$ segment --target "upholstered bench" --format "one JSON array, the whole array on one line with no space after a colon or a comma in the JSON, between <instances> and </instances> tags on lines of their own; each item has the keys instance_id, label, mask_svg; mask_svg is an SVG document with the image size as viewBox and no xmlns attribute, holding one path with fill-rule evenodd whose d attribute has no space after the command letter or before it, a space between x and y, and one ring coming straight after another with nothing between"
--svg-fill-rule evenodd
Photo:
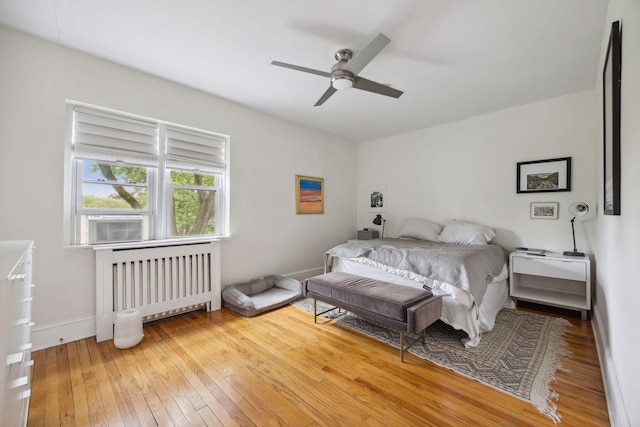
<instances>
[{"instance_id":1,"label":"upholstered bench","mask_svg":"<svg viewBox=\"0 0 640 427\"><path fill-rule=\"evenodd\" d=\"M276 275L270 275L252 281L230 285L225 287L222 292L223 306L247 317L250 317L273 309L278 308L298 299L302 296L302 284L297 280Z\"/></svg>"},{"instance_id":2,"label":"upholstered bench","mask_svg":"<svg viewBox=\"0 0 640 427\"><path fill-rule=\"evenodd\" d=\"M403 362L404 353L420 339L425 342L425 328L440 318L442 309L442 300L440 296L436 296L424 289L391 283L340 272L332 272L313 277L305 280L303 290L306 296L314 299L314 323L318 316L338 308L343 309L369 320L399 331L400 335L400 358ZM405 347L404 342L404 332L422 335ZM336 306L320 313L317 312L317 300Z\"/></svg>"}]
</instances>

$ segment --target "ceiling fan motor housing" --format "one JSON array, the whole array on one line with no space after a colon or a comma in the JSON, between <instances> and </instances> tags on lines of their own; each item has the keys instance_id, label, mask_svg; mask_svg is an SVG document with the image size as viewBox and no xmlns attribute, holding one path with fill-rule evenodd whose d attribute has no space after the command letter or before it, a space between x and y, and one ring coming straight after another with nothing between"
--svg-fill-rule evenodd
<instances>
[{"instance_id":1,"label":"ceiling fan motor housing","mask_svg":"<svg viewBox=\"0 0 640 427\"><path fill-rule=\"evenodd\" d=\"M331 84L335 89L340 90L348 89L353 87L354 74L348 71L342 69L353 56L353 52L348 49L342 49L336 52L335 57L338 62L332 67L331 71L332 75L331 80Z\"/></svg>"}]
</instances>

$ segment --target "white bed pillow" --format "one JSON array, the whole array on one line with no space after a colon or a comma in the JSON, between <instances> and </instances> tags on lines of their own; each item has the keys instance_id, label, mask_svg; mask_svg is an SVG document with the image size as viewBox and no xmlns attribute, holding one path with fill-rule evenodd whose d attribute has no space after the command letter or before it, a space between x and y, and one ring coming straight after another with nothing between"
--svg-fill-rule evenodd
<instances>
[{"instance_id":1,"label":"white bed pillow","mask_svg":"<svg viewBox=\"0 0 640 427\"><path fill-rule=\"evenodd\" d=\"M416 218L407 218L404 223L399 236L400 237L410 238L438 242L438 237L442 230L442 226L436 223L424 219Z\"/></svg>"},{"instance_id":2,"label":"white bed pillow","mask_svg":"<svg viewBox=\"0 0 640 427\"><path fill-rule=\"evenodd\" d=\"M449 243L469 245L473 244L480 245L486 245L496 235L493 229L482 225L463 221L452 220L446 223L442 232L439 236L439 241L445 243Z\"/></svg>"}]
</instances>

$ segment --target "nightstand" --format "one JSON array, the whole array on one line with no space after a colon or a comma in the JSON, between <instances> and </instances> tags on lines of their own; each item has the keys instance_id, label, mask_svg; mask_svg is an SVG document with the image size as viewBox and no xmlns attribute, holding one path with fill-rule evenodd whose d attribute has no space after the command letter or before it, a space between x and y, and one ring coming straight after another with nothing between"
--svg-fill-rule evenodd
<instances>
[{"instance_id":1,"label":"nightstand","mask_svg":"<svg viewBox=\"0 0 640 427\"><path fill-rule=\"evenodd\" d=\"M587 320L588 313L591 308L591 285L590 260L589 256L581 257L573 257L565 256L559 253L545 252L544 256L530 255L526 253L512 252L510 256L510 295L515 301L522 300L574 310L581 311L581 320Z\"/></svg>"}]
</instances>

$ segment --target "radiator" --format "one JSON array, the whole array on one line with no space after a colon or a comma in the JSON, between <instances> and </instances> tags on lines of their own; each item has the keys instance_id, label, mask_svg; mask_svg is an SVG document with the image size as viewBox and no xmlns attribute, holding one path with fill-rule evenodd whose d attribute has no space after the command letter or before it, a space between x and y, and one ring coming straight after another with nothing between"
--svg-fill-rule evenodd
<instances>
[{"instance_id":1,"label":"radiator","mask_svg":"<svg viewBox=\"0 0 640 427\"><path fill-rule=\"evenodd\" d=\"M219 241L203 243L139 248L122 248L114 247L96 248L96 338L98 342L113 338L114 321L118 312L134 308L138 309L143 317L143 322L188 311L203 308L209 311L221 308L220 263Z\"/></svg>"}]
</instances>

